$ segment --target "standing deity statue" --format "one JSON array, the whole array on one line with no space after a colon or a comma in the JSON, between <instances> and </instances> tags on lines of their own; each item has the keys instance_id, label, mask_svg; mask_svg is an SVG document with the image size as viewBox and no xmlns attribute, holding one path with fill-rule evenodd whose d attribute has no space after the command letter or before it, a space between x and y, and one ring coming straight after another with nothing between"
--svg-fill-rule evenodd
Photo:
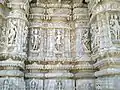
<instances>
[{"instance_id":1,"label":"standing deity statue","mask_svg":"<svg viewBox=\"0 0 120 90\"><path fill-rule=\"evenodd\" d=\"M61 31L57 31L56 42L56 46L55 44L57 51L60 51L61 50L62 42L62 37L63 39Z\"/></svg>"},{"instance_id":2,"label":"standing deity statue","mask_svg":"<svg viewBox=\"0 0 120 90\"><path fill-rule=\"evenodd\" d=\"M119 35L120 32L119 31L120 29L120 25L119 24L117 15L112 15L111 14L109 23L110 29L110 36L112 40L118 40L119 38L120 33Z\"/></svg>"},{"instance_id":3,"label":"standing deity statue","mask_svg":"<svg viewBox=\"0 0 120 90\"><path fill-rule=\"evenodd\" d=\"M28 32L28 28L29 27L25 26L23 32L23 47L25 48L27 44L27 38Z\"/></svg>"},{"instance_id":4,"label":"standing deity statue","mask_svg":"<svg viewBox=\"0 0 120 90\"><path fill-rule=\"evenodd\" d=\"M36 28L33 32L32 41L32 49L35 50L39 50L39 47L41 42L41 38L39 34L39 32Z\"/></svg>"},{"instance_id":5,"label":"standing deity statue","mask_svg":"<svg viewBox=\"0 0 120 90\"><path fill-rule=\"evenodd\" d=\"M10 29L8 31L8 44L14 44L15 42L17 31L17 21L13 19L14 20L10 20Z\"/></svg>"}]
</instances>

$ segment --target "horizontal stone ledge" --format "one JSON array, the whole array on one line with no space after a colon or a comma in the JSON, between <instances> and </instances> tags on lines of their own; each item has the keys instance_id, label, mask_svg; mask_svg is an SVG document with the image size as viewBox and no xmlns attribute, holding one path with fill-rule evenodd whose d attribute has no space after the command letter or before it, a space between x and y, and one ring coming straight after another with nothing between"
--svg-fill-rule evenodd
<instances>
[{"instance_id":1,"label":"horizontal stone ledge","mask_svg":"<svg viewBox=\"0 0 120 90\"><path fill-rule=\"evenodd\" d=\"M0 53L0 59L3 59L4 60L9 58L20 61L24 61L27 60L27 55L18 54L14 55L7 52L5 53Z\"/></svg>"},{"instance_id":2,"label":"horizontal stone ledge","mask_svg":"<svg viewBox=\"0 0 120 90\"><path fill-rule=\"evenodd\" d=\"M24 61L20 61L14 60L10 58L9 59L1 61L0 62L0 66L5 67L19 67L24 69L25 66Z\"/></svg>"},{"instance_id":3,"label":"horizontal stone ledge","mask_svg":"<svg viewBox=\"0 0 120 90\"><path fill-rule=\"evenodd\" d=\"M94 74L94 72L82 72L80 73L76 73L74 76L77 78L84 78L88 77L89 78L90 77L92 77L90 78L95 77Z\"/></svg>"},{"instance_id":4,"label":"horizontal stone ledge","mask_svg":"<svg viewBox=\"0 0 120 90\"><path fill-rule=\"evenodd\" d=\"M7 16L6 19L18 19L22 20L26 22L28 22L27 18L26 17L22 17L15 15L10 15L12 16Z\"/></svg>"},{"instance_id":5,"label":"horizontal stone ledge","mask_svg":"<svg viewBox=\"0 0 120 90\"><path fill-rule=\"evenodd\" d=\"M51 69L56 70L65 70L63 69L68 70L74 69L81 70L93 70L94 69L93 66L89 66L85 65L87 66L81 65L77 66L67 65L69 66L66 65L62 65L60 66L54 65L55 66L51 65L45 65L47 66L41 65L37 65L39 66L27 66L26 69L35 70L39 70L39 69L43 70L47 69L48 70L53 70Z\"/></svg>"},{"instance_id":6,"label":"horizontal stone ledge","mask_svg":"<svg viewBox=\"0 0 120 90\"><path fill-rule=\"evenodd\" d=\"M107 68L109 69L105 69L95 72L95 76L97 77L104 76L116 75L120 75L120 68Z\"/></svg>"},{"instance_id":7,"label":"horizontal stone ledge","mask_svg":"<svg viewBox=\"0 0 120 90\"><path fill-rule=\"evenodd\" d=\"M31 78L35 77L42 78L53 78L62 77L66 78L73 77L73 74L71 73L45 73L47 74L41 73L27 73L26 72L25 77L30 77L28 78L32 77Z\"/></svg>"},{"instance_id":8,"label":"horizontal stone ledge","mask_svg":"<svg viewBox=\"0 0 120 90\"><path fill-rule=\"evenodd\" d=\"M104 59L96 62L94 65L95 68L101 68L106 66L110 67L108 66L116 65L116 66L120 65L120 58L114 57L111 57Z\"/></svg>"},{"instance_id":9,"label":"horizontal stone ledge","mask_svg":"<svg viewBox=\"0 0 120 90\"><path fill-rule=\"evenodd\" d=\"M55 62L63 61L62 62L66 61L64 62L69 61L67 62L71 61L69 62L76 61L71 58L65 59L67 58L58 58L60 59L54 58L35 58L37 57L34 58L28 57L28 60L26 61L32 62L36 61L41 62L52 62L50 61Z\"/></svg>"},{"instance_id":10,"label":"horizontal stone ledge","mask_svg":"<svg viewBox=\"0 0 120 90\"><path fill-rule=\"evenodd\" d=\"M0 71L0 75L1 77L5 76L9 76L20 77L24 77L24 73L18 70L2 70Z\"/></svg>"}]
</instances>

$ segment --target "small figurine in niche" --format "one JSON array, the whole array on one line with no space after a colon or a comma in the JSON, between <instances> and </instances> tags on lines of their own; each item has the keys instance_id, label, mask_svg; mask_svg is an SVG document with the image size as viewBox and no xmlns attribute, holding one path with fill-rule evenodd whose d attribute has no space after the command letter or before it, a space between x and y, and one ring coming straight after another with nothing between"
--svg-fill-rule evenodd
<instances>
[{"instance_id":1,"label":"small figurine in niche","mask_svg":"<svg viewBox=\"0 0 120 90\"><path fill-rule=\"evenodd\" d=\"M60 51L61 50L62 42L62 37L63 39L61 31L58 30L57 32L56 41L56 46L55 44L57 51Z\"/></svg>"},{"instance_id":2,"label":"small figurine in niche","mask_svg":"<svg viewBox=\"0 0 120 90\"><path fill-rule=\"evenodd\" d=\"M34 30L32 36L33 34L32 39L32 49L35 50L39 50L39 47L41 42L41 38L39 34L39 31L36 29Z\"/></svg>"},{"instance_id":3,"label":"small figurine in niche","mask_svg":"<svg viewBox=\"0 0 120 90\"><path fill-rule=\"evenodd\" d=\"M3 86L3 90L9 90L10 86L9 88L9 80L7 78L5 81L4 79Z\"/></svg>"},{"instance_id":4,"label":"small figurine in niche","mask_svg":"<svg viewBox=\"0 0 120 90\"><path fill-rule=\"evenodd\" d=\"M14 44L15 42L17 31L17 22L14 18L13 20L10 20L10 29L8 31L8 44Z\"/></svg>"}]
</instances>

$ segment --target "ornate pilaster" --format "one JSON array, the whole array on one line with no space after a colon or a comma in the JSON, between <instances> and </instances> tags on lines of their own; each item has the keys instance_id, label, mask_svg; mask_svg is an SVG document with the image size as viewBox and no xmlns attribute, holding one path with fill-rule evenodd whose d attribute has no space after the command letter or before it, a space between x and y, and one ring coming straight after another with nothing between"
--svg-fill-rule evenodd
<instances>
[{"instance_id":1,"label":"ornate pilaster","mask_svg":"<svg viewBox=\"0 0 120 90\"><path fill-rule=\"evenodd\" d=\"M76 63L74 69L76 69L75 71L76 87L77 90L81 89L82 90L94 90L94 70L90 54L91 52L90 43L90 39L89 24L88 26L89 19L87 5L85 4L78 4L78 1L75 0L73 4L73 19L75 23L76 39L76 59L75 57Z\"/></svg>"},{"instance_id":2,"label":"ornate pilaster","mask_svg":"<svg viewBox=\"0 0 120 90\"><path fill-rule=\"evenodd\" d=\"M26 15L27 15L28 5L29 1L27 0L23 1L21 0L15 1L17 0L9 0L9 2L7 4L8 7L11 8L11 9L8 16L7 17L7 33L6 31L7 37L7 47L6 54L8 54L8 56L12 56L10 57L25 59L26 57L26 51L27 41L26 37L27 39L28 29L28 23Z\"/></svg>"},{"instance_id":3,"label":"ornate pilaster","mask_svg":"<svg viewBox=\"0 0 120 90\"><path fill-rule=\"evenodd\" d=\"M116 0L110 0L112 1L104 0L95 2L95 0L90 0L89 7L90 5L89 9L91 17L90 22L91 27L92 41L92 45L93 59L97 61L95 65L94 66L100 70L95 72L95 76L97 77L96 82L96 89L99 90L105 90L109 89L114 90L119 90L120 86L120 85L116 83L120 82L120 76L119 74L120 70L119 66L120 46L119 30L120 24L119 25L120 21L119 17L120 13L119 11L120 7L120 2ZM94 57L95 56L97 57Z\"/></svg>"},{"instance_id":4,"label":"ornate pilaster","mask_svg":"<svg viewBox=\"0 0 120 90\"><path fill-rule=\"evenodd\" d=\"M44 70L45 59L46 55L46 42L47 38L46 33L47 32L46 29L47 26L46 19L47 21L46 16L46 5L39 1L35 2L37 3L32 3L31 1L31 5L29 18L29 47L28 56L28 60L26 64L26 67L27 71L25 75L26 81L26 90L44 90L44 83L45 75L44 75L46 71L47 70Z\"/></svg>"},{"instance_id":5,"label":"ornate pilaster","mask_svg":"<svg viewBox=\"0 0 120 90\"><path fill-rule=\"evenodd\" d=\"M24 73L24 60L26 59L27 55L26 53L27 49L26 50L27 42L27 35L28 29L27 24L28 24L26 15L27 15L29 5L29 1L27 0L9 0L5 3L4 7L6 4L8 8L3 10L8 10L5 12L10 12L8 13L4 13L6 17L6 20L5 27L2 31L0 39L2 39L2 42L6 41L5 42L5 45L4 43L0 43L3 44L4 49L0 50L1 54L1 58L0 65L1 69L0 74L1 78L0 79L0 86L1 90L13 89L17 90L22 89L20 90L25 90Z\"/></svg>"}]
</instances>

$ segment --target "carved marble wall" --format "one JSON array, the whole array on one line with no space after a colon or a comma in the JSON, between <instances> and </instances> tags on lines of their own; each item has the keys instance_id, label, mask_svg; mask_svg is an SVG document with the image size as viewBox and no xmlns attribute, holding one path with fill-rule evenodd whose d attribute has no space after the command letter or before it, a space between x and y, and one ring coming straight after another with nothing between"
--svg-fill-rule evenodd
<instances>
[{"instance_id":1,"label":"carved marble wall","mask_svg":"<svg viewBox=\"0 0 120 90\"><path fill-rule=\"evenodd\" d=\"M112 1L104 0L35 0L5 0L4 2L0 2L0 90L7 90L11 89L18 90L66 90L108 90L106 89L115 90L119 90L119 84L120 80L119 76L120 70L119 66L120 46L120 31L119 33L120 25L120 11L119 13L120 6L120 2L117 0L110 0Z\"/></svg>"}]
</instances>

